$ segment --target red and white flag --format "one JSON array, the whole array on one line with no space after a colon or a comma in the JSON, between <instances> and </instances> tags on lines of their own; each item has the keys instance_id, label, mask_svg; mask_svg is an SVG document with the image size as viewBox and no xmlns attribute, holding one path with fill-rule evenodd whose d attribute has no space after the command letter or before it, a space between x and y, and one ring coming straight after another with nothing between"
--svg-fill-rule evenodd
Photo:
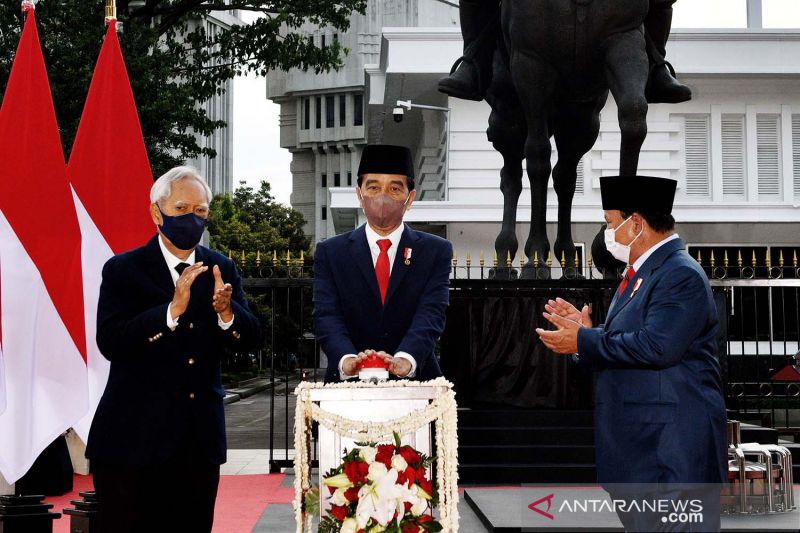
<instances>
[{"instance_id":1,"label":"red and white flag","mask_svg":"<svg viewBox=\"0 0 800 533\"><path fill-rule=\"evenodd\" d=\"M5 411L6 405L5 375L3 359L2 346L2 274L1 276L2 269L1 260L0 263L0 416Z\"/></svg>"},{"instance_id":2,"label":"red and white flag","mask_svg":"<svg viewBox=\"0 0 800 533\"><path fill-rule=\"evenodd\" d=\"M28 7L28 13L0 111L0 253L3 262L0 274L4 361L7 403L5 412L0 417L0 473L12 484L25 474L42 450L85 415L88 407L80 228L66 175L64 159L48 80L32 8Z\"/></svg>"},{"instance_id":3,"label":"red and white flag","mask_svg":"<svg viewBox=\"0 0 800 533\"><path fill-rule=\"evenodd\" d=\"M117 22L111 19L93 76L67 168L68 179L73 189L75 206L82 236L83 293L88 358L89 412L75 427L76 432L86 442L94 413L106 385L110 363L100 354L96 344L96 317L102 267L111 256L142 245L155 233L155 227L148 213L149 193L153 180L134 99L115 28Z\"/></svg>"}]
</instances>

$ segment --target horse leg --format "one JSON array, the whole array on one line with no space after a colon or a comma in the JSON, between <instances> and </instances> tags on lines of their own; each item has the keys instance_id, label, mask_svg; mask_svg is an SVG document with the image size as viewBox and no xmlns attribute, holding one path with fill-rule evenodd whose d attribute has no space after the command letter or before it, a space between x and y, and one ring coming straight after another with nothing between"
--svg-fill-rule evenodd
<instances>
[{"instance_id":1,"label":"horse leg","mask_svg":"<svg viewBox=\"0 0 800 533\"><path fill-rule=\"evenodd\" d=\"M620 34L611 39L605 54L605 64L607 81L618 107L618 117L621 134L620 165L620 174L632 176L637 174L640 150L647 133L647 125L646 121L648 108L645 92L648 74L648 59L646 54L644 37L640 30L632 30Z\"/></svg>"},{"instance_id":2,"label":"horse leg","mask_svg":"<svg viewBox=\"0 0 800 533\"><path fill-rule=\"evenodd\" d=\"M554 136L558 155L558 159L553 171L553 185L558 198L558 228L554 251L557 260L562 261L565 266L564 277L576 277L580 274L579 265L575 264L576 250L571 231L571 222L572 206L577 180L577 168L582 156L591 149L598 137L600 125L600 113L607 98L607 92L592 102L568 103L560 107L555 121Z\"/></svg>"},{"instance_id":3,"label":"horse leg","mask_svg":"<svg viewBox=\"0 0 800 533\"><path fill-rule=\"evenodd\" d=\"M527 133L524 149L531 192L531 222L530 231L525 247L525 253L529 261L538 258L540 264L544 263L550 251L550 246L546 231L547 186L551 168L550 161L551 151L548 117L556 86L557 72L548 64L531 55L526 55L516 51L512 55L511 68L512 76L520 101L527 126Z\"/></svg>"}]
</instances>

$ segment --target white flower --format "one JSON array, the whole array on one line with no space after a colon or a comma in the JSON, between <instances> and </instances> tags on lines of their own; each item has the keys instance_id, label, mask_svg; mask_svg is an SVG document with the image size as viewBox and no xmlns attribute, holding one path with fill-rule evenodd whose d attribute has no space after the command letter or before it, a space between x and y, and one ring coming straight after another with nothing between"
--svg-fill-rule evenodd
<instances>
[{"instance_id":1,"label":"white flower","mask_svg":"<svg viewBox=\"0 0 800 533\"><path fill-rule=\"evenodd\" d=\"M358 524L355 518L346 518L343 522L339 533L356 533L358 530Z\"/></svg>"},{"instance_id":2,"label":"white flower","mask_svg":"<svg viewBox=\"0 0 800 533\"><path fill-rule=\"evenodd\" d=\"M397 470L399 472L405 471L408 466L408 464L402 456L398 454L393 456L391 461L391 465L393 469Z\"/></svg>"},{"instance_id":3,"label":"white flower","mask_svg":"<svg viewBox=\"0 0 800 533\"><path fill-rule=\"evenodd\" d=\"M415 516L419 516L423 514L426 510L428 506L428 502L423 499L419 499L416 503L411 506L410 512Z\"/></svg>"},{"instance_id":4,"label":"white flower","mask_svg":"<svg viewBox=\"0 0 800 533\"><path fill-rule=\"evenodd\" d=\"M359 491L359 501L356 511L356 518L360 529L364 528L370 518L374 518L380 525L385 526L391 521L398 506L402 488L396 484L397 473L394 469L386 472L385 466L381 465L384 469L384 474L376 481L369 485L364 485Z\"/></svg>"},{"instance_id":5,"label":"white flower","mask_svg":"<svg viewBox=\"0 0 800 533\"><path fill-rule=\"evenodd\" d=\"M331 504L335 505L342 506L348 505L349 502L345 496L345 488L339 488L332 494L329 500Z\"/></svg>"},{"instance_id":6,"label":"white flower","mask_svg":"<svg viewBox=\"0 0 800 533\"><path fill-rule=\"evenodd\" d=\"M374 447L361 447L360 450L360 456L366 463L370 464L374 462L378 450Z\"/></svg>"},{"instance_id":7,"label":"white flower","mask_svg":"<svg viewBox=\"0 0 800 533\"><path fill-rule=\"evenodd\" d=\"M386 475L388 470L384 464L380 462L375 462L370 464L367 477L371 482L376 482ZM396 480L396 474L395 477Z\"/></svg>"}]
</instances>

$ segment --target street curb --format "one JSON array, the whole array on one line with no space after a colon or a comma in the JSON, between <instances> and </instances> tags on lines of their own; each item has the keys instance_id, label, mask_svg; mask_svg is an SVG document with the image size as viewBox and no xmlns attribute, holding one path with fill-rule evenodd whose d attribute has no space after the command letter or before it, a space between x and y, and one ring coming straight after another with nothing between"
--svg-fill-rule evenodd
<instances>
[{"instance_id":1,"label":"street curb","mask_svg":"<svg viewBox=\"0 0 800 533\"><path fill-rule=\"evenodd\" d=\"M272 383L268 382L266 383L262 383L249 387L240 387L226 390L226 395L223 401L225 405L238 401L241 399L249 397L263 391L268 390L272 387Z\"/></svg>"}]
</instances>

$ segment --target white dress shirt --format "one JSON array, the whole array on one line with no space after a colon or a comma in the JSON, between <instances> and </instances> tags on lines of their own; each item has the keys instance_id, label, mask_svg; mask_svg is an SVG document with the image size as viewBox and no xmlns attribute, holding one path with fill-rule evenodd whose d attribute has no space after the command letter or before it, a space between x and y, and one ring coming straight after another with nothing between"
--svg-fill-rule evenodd
<instances>
[{"instance_id":1,"label":"white dress shirt","mask_svg":"<svg viewBox=\"0 0 800 533\"><path fill-rule=\"evenodd\" d=\"M387 252L390 268L390 275L393 268L394 259L395 259L403 232L405 228L405 224L401 224L387 236L380 236L367 222L365 225L365 232L372 258L374 268L380 254L380 248L377 243L378 240L387 239L391 240L391 245ZM405 352L397 352L394 357L404 358L411 363L411 369L409 373L406 377L414 377L416 370L416 362L413 356ZM339 366L340 378L343 380L351 378L356 376L346 374L343 370L343 364L347 359L357 357L355 354L346 354L340 359Z\"/></svg>"},{"instance_id":2,"label":"white dress shirt","mask_svg":"<svg viewBox=\"0 0 800 533\"><path fill-rule=\"evenodd\" d=\"M180 275L176 269L177 264L184 263L191 265L195 263L195 253L194 249L184 261L171 253L166 247L160 234L158 241L163 256L167 264L173 283L176 284ZM179 317L173 319L171 313L171 302L167 310L167 325L173 332L178 325ZM233 324L233 318L228 322L224 322L218 314L218 324L223 330L227 330Z\"/></svg>"},{"instance_id":3,"label":"white dress shirt","mask_svg":"<svg viewBox=\"0 0 800 533\"><path fill-rule=\"evenodd\" d=\"M654 252L667 243L680 237L677 233L673 233L673 234L657 243L650 248L646 251L634 262L632 266L635 272L638 272L645 262Z\"/></svg>"}]
</instances>

